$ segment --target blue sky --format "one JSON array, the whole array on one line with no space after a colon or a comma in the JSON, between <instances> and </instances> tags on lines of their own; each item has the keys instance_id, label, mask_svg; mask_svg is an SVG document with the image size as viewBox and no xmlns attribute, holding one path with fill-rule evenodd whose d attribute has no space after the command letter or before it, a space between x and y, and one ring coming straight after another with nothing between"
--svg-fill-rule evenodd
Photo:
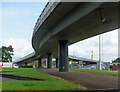
<instances>
[{"instance_id":1,"label":"blue sky","mask_svg":"<svg viewBox=\"0 0 120 92\"><path fill-rule=\"evenodd\" d=\"M33 31L33 28L37 19L41 13L46 3L47 2L6 2L2 3L2 44L0 45L7 45L5 46L12 45L14 49L14 53L15 55L13 56L13 60L17 59L30 53L34 51L32 48L31 44L31 40Z\"/></svg>"},{"instance_id":2,"label":"blue sky","mask_svg":"<svg viewBox=\"0 0 120 92\"><path fill-rule=\"evenodd\" d=\"M3 36L3 38L18 37L24 36L31 37L31 36L33 29L35 23L37 19L44 7L46 3L44 2L38 2L40 3L35 2L27 3L29 2L24 3L26 2L21 3L21 2L14 3L16 2L11 2L5 3L7 2L3 3L2 2L3 20L3 29L4 31L2 32Z\"/></svg>"},{"instance_id":3,"label":"blue sky","mask_svg":"<svg viewBox=\"0 0 120 92\"><path fill-rule=\"evenodd\" d=\"M0 34L0 46L4 45L7 46L12 45L14 49L14 53L13 60L19 59L20 58L34 51L31 44L31 40L33 31L33 28L38 18L46 3L47 2L3 2L1 7L0 7L2 11L2 40ZM93 51L93 55L94 59L98 60L98 51L99 41L98 36L96 36L86 40L78 42L70 46L69 47L69 54L81 57L90 58L91 58L91 51ZM116 30L103 34L103 51L104 49L103 56L103 60L105 61L109 61L113 60L117 58L118 50L118 32L119 31ZM88 47L89 45L89 49ZM0 5L1 6L1 3Z\"/></svg>"}]
</instances>

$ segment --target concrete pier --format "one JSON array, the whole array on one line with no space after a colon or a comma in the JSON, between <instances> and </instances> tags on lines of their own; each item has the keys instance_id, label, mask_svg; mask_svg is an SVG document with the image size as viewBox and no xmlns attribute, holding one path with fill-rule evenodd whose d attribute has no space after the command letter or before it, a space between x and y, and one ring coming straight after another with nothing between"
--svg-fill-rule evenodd
<instances>
[{"instance_id":1,"label":"concrete pier","mask_svg":"<svg viewBox=\"0 0 120 92\"><path fill-rule=\"evenodd\" d=\"M59 66L58 58L56 58L56 68L60 67Z\"/></svg>"},{"instance_id":2,"label":"concrete pier","mask_svg":"<svg viewBox=\"0 0 120 92\"><path fill-rule=\"evenodd\" d=\"M68 71L69 64L68 57L68 40L59 40L59 51L58 49L59 53L58 51L59 55L58 54L59 57L59 71L62 72Z\"/></svg>"},{"instance_id":3,"label":"concrete pier","mask_svg":"<svg viewBox=\"0 0 120 92\"><path fill-rule=\"evenodd\" d=\"M38 67L36 68L40 68L42 66L41 62L41 58L38 58Z\"/></svg>"},{"instance_id":4,"label":"concrete pier","mask_svg":"<svg viewBox=\"0 0 120 92\"><path fill-rule=\"evenodd\" d=\"M52 53L47 53L47 68L52 68Z\"/></svg>"}]
</instances>

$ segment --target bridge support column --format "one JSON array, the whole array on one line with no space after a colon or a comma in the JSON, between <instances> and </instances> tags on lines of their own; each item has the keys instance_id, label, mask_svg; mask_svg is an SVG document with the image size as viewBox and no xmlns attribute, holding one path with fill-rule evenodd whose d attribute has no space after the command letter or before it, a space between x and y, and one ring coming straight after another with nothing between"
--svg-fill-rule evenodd
<instances>
[{"instance_id":1,"label":"bridge support column","mask_svg":"<svg viewBox=\"0 0 120 92\"><path fill-rule=\"evenodd\" d=\"M22 65L18 65L18 66L20 69Z\"/></svg>"},{"instance_id":2,"label":"bridge support column","mask_svg":"<svg viewBox=\"0 0 120 92\"><path fill-rule=\"evenodd\" d=\"M38 67L36 68L40 68L42 66L41 63L41 58L38 58Z\"/></svg>"},{"instance_id":3,"label":"bridge support column","mask_svg":"<svg viewBox=\"0 0 120 92\"><path fill-rule=\"evenodd\" d=\"M60 67L59 66L58 58L56 58L56 68Z\"/></svg>"},{"instance_id":4,"label":"bridge support column","mask_svg":"<svg viewBox=\"0 0 120 92\"><path fill-rule=\"evenodd\" d=\"M51 53L47 53L47 68L52 68L52 54Z\"/></svg>"},{"instance_id":5,"label":"bridge support column","mask_svg":"<svg viewBox=\"0 0 120 92\"><path fill-rule=\"evenodd\" d=\"M27 66L27 63L25 63L25 66Z\"/></svg>"},{"instance_id":6,"label":"bridge support column","mask_svg":"<svg viewBox=\"0 0 120 92\"><path fill-rule=\"evenodd\" d=\"M58 58L59 56L59 71L62 72L68 71L69 64L68 55L68 40L60 40L59 43L59 48L58 52L59 50L58 54L59 52Z\"/></svg>"}]
</instances>

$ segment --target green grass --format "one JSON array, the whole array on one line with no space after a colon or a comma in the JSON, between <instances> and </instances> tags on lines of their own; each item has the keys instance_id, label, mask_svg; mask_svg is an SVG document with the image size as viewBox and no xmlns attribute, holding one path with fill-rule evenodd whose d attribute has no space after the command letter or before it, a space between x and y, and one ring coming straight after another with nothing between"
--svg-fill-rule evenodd
<instances>
[{"instance_id":1,"label":"green grass","mask_svg":"<svg viewBox=\"0 0 120 92\"><path fill-rule=\"evenodd\" d=\"M58 81L39 81L41 82L37 81L14 81L8 82L10 81L4 82L3 82L2 86L2 90L59 90L63 89L61 90L66 89L81 89L81 87L76 86L73 84L66 81L56 80ZM32 85L30 86L23 86L25 85Z\"/></svg>"},{"instance_id":2,"label":"green grass","mask_svg":"<svg viewBox=\"0 0 120 92\"><path fill-rule=\"evenodd\" d=\"M102 74L115 76L120 76L120 71L118 74L118 71L114 71L104 70L99 70L87 69L82 69L70 68L70 70L79 71L83 72L87 72L99 74Z\"/></svg>"},{"instance_id":3,"label":"green grass","mask_svg":"<svg viewBox=\"0 0 120 92\"><path fill-rule=\"evenodd\" d=\"M73 89L86 89L85 87L69 82L58 77L53 76L48 74L46 74L42 72L36 71L35 69L31 68L3 68L2 71L16 71L14 72L8 72L5 74L9 74L23 76L36 78L45 79L45 81L3 81L2 84L2 90L59 90L66 89L64 90ZM26 85L31 85L29 86L24 86Z\"/></svg>"},{"instance_id":4,"label":"green grass","mask_svg":"<svg viewBox=\"0 0 120 92\"><path fill-rule=\"evenodd\" d=\"M28 77L37 78L49 80L56 80L60 79L56 77L48 74L42 73L44 72L35 71L35 69L31 68L2 68L2 71L16 71L14 72L7 72L4 74L9 74L23 76Z\"/></svg>"}]
</instances>

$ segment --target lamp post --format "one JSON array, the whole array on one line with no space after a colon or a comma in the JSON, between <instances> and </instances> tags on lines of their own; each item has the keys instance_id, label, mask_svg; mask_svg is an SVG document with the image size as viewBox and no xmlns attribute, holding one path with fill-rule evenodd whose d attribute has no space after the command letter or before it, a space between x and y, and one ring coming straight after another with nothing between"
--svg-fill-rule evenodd
<instances>
[{"instance_id":1,"label":"lamp post","mask_svg":"<svg viewBox=\"0 0 120 92\"><path fill-rule=\"evenodd\" d=\"M91 51L91 61L93 61L93 51Z\"/></svg>"},{"instance_id":2,"label":"lamp post","mask_svg":"<svg viewBox=\"0 0 120 92\"><path fill-rule=\"evenodd\" d=\"M101 35L99 35L99 70L101 70Z\"/></svg>"},{"instance_id":3,"label":"lamp post","mask_svg":"<svg viewBox=\"0 0 120 92\"><path fill-rule=\"evenodd\" d=\"M103 63L103 34L102 37L102 60L101 60Z\"/></svg>"}]
</instances>

